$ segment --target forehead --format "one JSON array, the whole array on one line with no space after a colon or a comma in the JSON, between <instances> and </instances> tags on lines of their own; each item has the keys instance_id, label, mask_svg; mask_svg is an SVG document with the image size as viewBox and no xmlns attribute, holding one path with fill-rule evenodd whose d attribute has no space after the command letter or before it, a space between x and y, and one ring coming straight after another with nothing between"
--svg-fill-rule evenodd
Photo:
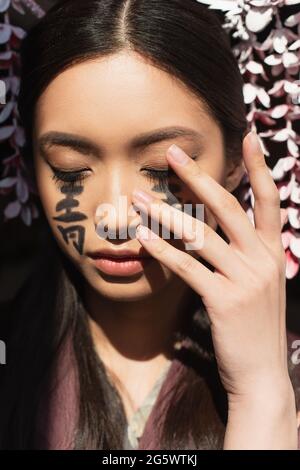
<instances>
[{"instance_id":1,"label":"forehead","mask_svg":"<svg viewBox=\"0 0 300 470\"><path fill-rule=\"evenodd\" d=\"M54 130L78 133L88 136L95 140L104 138L113 142L117 139L125 140L136 134L145 132L150 129L175 125L180 125L190 127L205 133L219 133L217 124L207 112L201 100L197 97L181 82L169 74L148 63L140 55L126 52L103 58L92 59L69 67L52 80L37 102L35 123L37 135Z\"/></svg>"}]
</instances>

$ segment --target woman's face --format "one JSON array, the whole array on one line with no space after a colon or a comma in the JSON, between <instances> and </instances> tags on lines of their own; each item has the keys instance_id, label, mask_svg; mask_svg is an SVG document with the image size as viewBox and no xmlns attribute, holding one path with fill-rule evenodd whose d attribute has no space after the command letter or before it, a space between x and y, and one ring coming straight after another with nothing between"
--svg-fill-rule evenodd
<instances>
[{"instance_id":1,"label":"woman's face","mask_svg":"<svg viewBox=\"0 0 300 470\"><path fill-rule=\"evenodd\" d=\"M227 183L228 166L225 162L222 135L217 124L206 111L201 102L183 85L168 74L145 62L138 54L125 52L102 59L89 60L71 67L61 73L53 80L40 97L36 106L34 133L34 151L37 185L46 216L59 245L80 271L88 284L100 294L110 299L135 300L156 293L175 280L175 275L152 257L137 273L107 273L107 265L95 261L96 253L106 249L113 250L128 249L135 253L141 252L142 246L132 234L132 229L141 220L141 216L133 210L132 192L134 188L143 189L172 204L176 199L181 203L201 203L176 175L169 179L169 191L159 185L154 172L151 177L147 170L167 170L166 151L174 142L197 161L200 167L223 185ZM217 223L205 207L205 221L215 229ZM179 239L168 241L184 251L184 245ZM192 132L179 134L174 127L184 128ZM114 209L115 213L102 211L103 205Z\"/></svg>"}]
</instances>

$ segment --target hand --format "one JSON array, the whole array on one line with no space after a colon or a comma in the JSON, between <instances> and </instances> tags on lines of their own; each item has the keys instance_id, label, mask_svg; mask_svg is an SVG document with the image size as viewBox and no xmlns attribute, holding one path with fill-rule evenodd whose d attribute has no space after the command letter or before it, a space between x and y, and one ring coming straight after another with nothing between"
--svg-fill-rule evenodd
<instances>
[{"instance_id":1,"label":"hand","mask_svg":"<svg viewBox=\"0 0 300 470\"><path fill-rule=\"evenodd\" d=\"M210 227L199 219L193 219L195 230L204 233L203 246L195 251L216 269L212 271L186 252L178 249L140 224L136 236L150 254L178 275L201 296L210 319L216 358L222 382L228 394L229 403L244 403L248 400L254 402L257 397L266 396L268 402L284 391L290 399L290 382L288 372L285 318L286 300L285 254L281 239L281 221L279 193L273 180L261 149L249 133L245 138L243 144L243 158L255 199L254 216L254 226L236 198L207 174L181 149L177 147L177 154L182 162L176 161L170 147L167 153L167 159L173 170L193 192L212 212L229 241L225 241ZM151 216L161 223L165 214L172 213L170 230L175 233L182 233L182 242L190 242L191 238L197 239L197 232L193 234L185 229L191 216L149 195L149 202L135 197L133 202L151 211ZM260 399L261 406L264 400Z\"/></svg>"}]
</instances>

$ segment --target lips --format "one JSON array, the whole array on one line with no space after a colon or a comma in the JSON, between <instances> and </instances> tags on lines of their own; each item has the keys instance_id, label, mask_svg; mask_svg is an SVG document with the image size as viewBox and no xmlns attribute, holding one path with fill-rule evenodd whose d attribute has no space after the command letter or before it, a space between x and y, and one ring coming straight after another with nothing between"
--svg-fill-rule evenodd
<instances>
[{"instance_id":1,"label":"lips","mask_svg":"<svg viewBox=\"0 0 300 470\"><path fill-rule=\"evenodd\" d=\"M93 261L94 266L104 274L115 276L127 276L142 273L144 269L154 258L147 253L144 249L141 249L137 252L130 250L113 250L103 249L103 250L88 254Z\"/></svg>"},{"instance_id":2,"label":"lips","mask_svg":"<svg viewBox=\"0 0 300 470\"><path fill-rule=\"evenodd\" d=\"M110 250L104 249L96 252L90 253L89 255L92 259L96 259L103 258L115 260L115 261L120 260L124 261L137 260L145 258L149 258L151 257L147 251L143 250L142 249L137 252L131 251L133 250Z\"/></svg>"},{"instance_id":3,"label":"lips","mask_svg":"<svg viewBox=\"0 0 300 470\"><path fill-rule=\"evenodd\" d=\"M142 273L145 267L149 265L154 259L146 250L142 248L138 251L126 249L118 250L109 250L108 248L90 253L87 254L92 260L95 267L104 274L112 276L121 276L126 277Z\"/></svg>"}]
</instances>

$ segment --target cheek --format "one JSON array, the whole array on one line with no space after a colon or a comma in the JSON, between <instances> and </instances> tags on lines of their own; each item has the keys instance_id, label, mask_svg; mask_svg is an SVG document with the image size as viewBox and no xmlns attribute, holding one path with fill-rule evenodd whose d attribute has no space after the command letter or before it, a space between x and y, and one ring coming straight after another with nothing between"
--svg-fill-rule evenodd
<instances>
[{"instance_id":1,"label":"cheek","mask_svg":"<svg viewBox=\"0 0 300 470\"><path fill-rule=\"evenodd\" d=\"M41 168L37 175L37 183L42 206L54 236L62 249L73 258L76 259L83 254L85 246L86 228L88 217L84 211L81 202L81 198L84 193L84 186L78 186L73 188L68 185L64 184L57 185L49 174L45 169Z\"/></svg>"}]
</instances>

